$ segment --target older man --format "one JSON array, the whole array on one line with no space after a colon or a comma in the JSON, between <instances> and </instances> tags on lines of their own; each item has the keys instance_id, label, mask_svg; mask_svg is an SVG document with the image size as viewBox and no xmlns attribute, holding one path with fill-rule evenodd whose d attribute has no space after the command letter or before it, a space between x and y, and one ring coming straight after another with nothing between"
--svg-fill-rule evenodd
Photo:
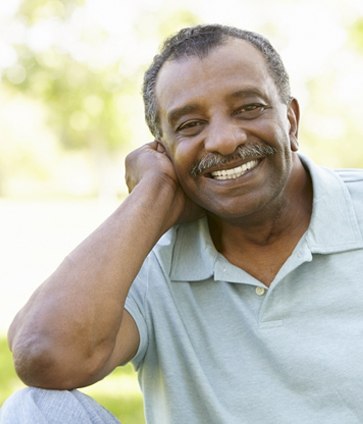
<instances>
[{"instance_id":1,"label":"older man","mask_svg":"<svg viewBox=\"0 0 363 424\"><path fill-rule=\"evenodd\" d=\"M18 374L30 388L11 397L4 408L1 423L116 422L105 410L73 389L90 384L109 374L117 366L132 360L137 369L144 394L146 417L148 424L191 423L355 424L363 421L363 367L360 363L363 356L363 170L332 171L318 167L298 153L298 101L290 95L289 79L280 58L267 40L257 34L217 24L183 29L167 41L145 75L144 92L146 119L155 140L130 154L127 160L127 180L131 193L110 218L73 251L36 292L15 319L8 334Z\"/></svg>"}]
</instances>

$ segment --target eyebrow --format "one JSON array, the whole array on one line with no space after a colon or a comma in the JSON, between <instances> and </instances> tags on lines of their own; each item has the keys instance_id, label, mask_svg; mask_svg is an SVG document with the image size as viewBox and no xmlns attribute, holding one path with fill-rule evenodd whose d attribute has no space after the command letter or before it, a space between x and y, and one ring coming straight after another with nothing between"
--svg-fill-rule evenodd
<instances>
[{"instance_id":1,"label":"eyebrow","mask_svg":"<svg viewBox=\"0 0 363 424\"><path fill-rule=\"evenodd\" d=\"M227 97L230 97L232 99L236 99L252 97L258 96L259 97L265 98L264 94L259 90L255 88L250 88L252 89L245 89L234 92Z\"/></svg>"},{"instance_id":2,"label":"eyebrow","mask_svg":"<svg viewBox=\"0 0 363 424\"><path fill-rule=\"evenodd\" d=\"M189 104L184 106L173 109L167 114L167 116L169 123L173 125L177 122L179 118L187 114L192 113L193 113L200 110L200 106L197 104Z\"/></svg>"}]
</instances>

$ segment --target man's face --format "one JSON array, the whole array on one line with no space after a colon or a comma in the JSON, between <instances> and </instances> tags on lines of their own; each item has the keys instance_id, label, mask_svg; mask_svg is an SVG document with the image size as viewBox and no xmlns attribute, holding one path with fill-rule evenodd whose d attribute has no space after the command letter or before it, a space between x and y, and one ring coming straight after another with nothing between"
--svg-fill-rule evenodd
<instances>
[{"instance_id":1,"label":"man's face","mask_svg":"<svg viewBox=\"0 0 363 424\"><path fill-rule=\"evenodd\" d=\"M289 178L292 152L297 150L297 104L286 106L281 100L276 87L268 71L261 53L245 41L231 38L228 42L214 49L204 58L188 57L175 61L166 62L159 73L156 90L163 136L161 141L166 148L185 193L196 203L214 215L223 219L236 220L270 207L282 197ZM197 167L199 161L208 155L213 158ZM249 147L249 155L244 155L245 147ZM235 154L238 149L242 151L242 155Z\"/></svg>"}]
</instances>

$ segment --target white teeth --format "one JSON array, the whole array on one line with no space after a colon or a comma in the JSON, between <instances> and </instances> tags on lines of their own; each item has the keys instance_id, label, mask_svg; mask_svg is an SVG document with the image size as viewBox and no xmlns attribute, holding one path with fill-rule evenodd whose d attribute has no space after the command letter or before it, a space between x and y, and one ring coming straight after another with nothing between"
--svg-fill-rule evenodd
<instances>
[{"instance_id":1,"label":"white teeth","mask_svg":"<svg viewBox=\"0 0 363 424\"><path fill-rule=\"evenodd\" d=\"M258 162L257 160L253 160L253 161L248 162L237 167L230 169L215 171L211 173L211 176L216 179L219 180L235 179L241 176L256 166L257 166Z\"/></svg>"}]
</instances>

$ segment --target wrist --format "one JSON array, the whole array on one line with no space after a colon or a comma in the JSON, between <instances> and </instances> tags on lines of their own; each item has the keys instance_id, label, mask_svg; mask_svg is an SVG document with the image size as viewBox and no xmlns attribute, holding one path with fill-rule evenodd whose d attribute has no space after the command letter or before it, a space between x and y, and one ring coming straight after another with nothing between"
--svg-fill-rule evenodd
<instances>
[{"instance_id":1,"label":"wrist","mask_svg":"<svg viewBox=\"0 0 363 424\"><path fill-rule=\"evenodd\" d=\"M150 226L154 226L158 233L159 237L174 225L179 218L181 206L180 195L173 181L164 181L168 178L162 179L161 178L155 179L151 178L140 181L134 188L130 194L128 200L135 202L135 206L140 214Z\"/></svg>"}]
</instances>

